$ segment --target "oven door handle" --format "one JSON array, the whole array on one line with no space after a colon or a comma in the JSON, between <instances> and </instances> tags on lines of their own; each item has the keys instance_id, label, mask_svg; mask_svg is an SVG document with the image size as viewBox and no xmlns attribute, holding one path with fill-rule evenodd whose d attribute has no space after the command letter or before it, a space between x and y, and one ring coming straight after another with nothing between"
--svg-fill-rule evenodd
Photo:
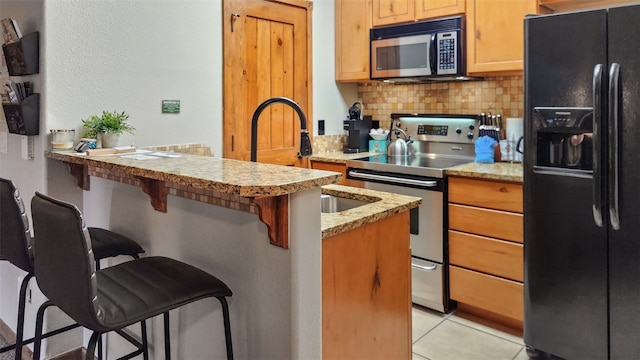
<instances>
[{"instance_id":1,"label":"oven door handle","mask_svg":"<svg viewBox=\"0 0 640 360\"><path fill-rule=\"evenodd\" d=\"M414 264L412 262L411 266L421 270L430 271L435 270L437 267L437 265L434 265L426 266Z\"/></svg>"},{"instance_id":2,"label":"oven door handle","mask_svg":"<svg viewBox=\"0 0 640 360\"><path fill-rule=\"evenodd\" d=\"M354 170L349 171L349 176L356 179L373 180L385 181L391 183L401 184L408 185L413 185L425 187L433 187L437 186L437 181L431 180L420 180L403 178L381 175L365 173L358 172Z\"/></svg>"}]
</instances>

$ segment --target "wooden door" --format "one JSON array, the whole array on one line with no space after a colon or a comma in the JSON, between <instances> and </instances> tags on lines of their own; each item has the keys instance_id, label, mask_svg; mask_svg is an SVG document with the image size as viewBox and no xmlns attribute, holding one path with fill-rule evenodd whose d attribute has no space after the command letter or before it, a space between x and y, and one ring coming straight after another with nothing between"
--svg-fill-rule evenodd
<instances>
[{"instance_id":1,"label":"wooden door","mask_svg":"<svg viewBox=\"0 0 640 360\"><path fill-rule=\"evenodd\" d=\"M455 15L465 13L465 0L416 0L416 7L415 11L417 20Z\"/></svg>"},{"instance_id":2,"label":"wooden door","mask_svg":"<svg viewBox=\"0 0 640 360\"><path fill-rule=\"evenodd\" d=\"M251 120L257 106L268 98L282 96L292 99L301 106L305 114L311 115L311 74L310 67L311 10L309 2L296 0L270 1L262 0L223 0L224 66L224 157L250 161L251 141ZM297 157L300 145L300 120L294 110L282 104L273 104L265 109L259 118L258 124L257 158L259 162L308 167L308 161ZM311 133L311 117L308 117L307 127Z\"/></svg>"},{"instance_id":3,"label":"wooden door","mask_svg":"<svg viewBox=\"0 0 640 360\"><path fill-rule=\"evenodd\" d=\"M412 21L415 19L415 0L373 0L372 4L373 8L373 19L372 17L373 26L377 26L393 24Z\"/></svg>"},{"instance_id":4,"label":"wooden door","mask_svg":"<svg viewBox=\"0 0 640 360\"><path fill-rule=\"evenodd\" d=\"M523 22L526 14L535 14L537 10L537 0L468 0L466 12L467 30L467 72L472 75L495 74L493 75L522 74L524 53L524 39Z\"/></svg>"}]
</instances>

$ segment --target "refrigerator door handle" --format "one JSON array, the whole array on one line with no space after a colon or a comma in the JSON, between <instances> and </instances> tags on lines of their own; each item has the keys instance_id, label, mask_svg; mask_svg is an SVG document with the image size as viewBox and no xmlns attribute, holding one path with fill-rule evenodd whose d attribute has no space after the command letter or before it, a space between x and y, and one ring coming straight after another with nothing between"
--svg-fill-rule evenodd
<instances>
[{"instance_id":1,"label":"refrigerator door handle","mask_svg":"<svg viewBox=\"0 0 640 360\"><path fill-rule=\"evenodd\" d=\"M603 192L601 163L602 145L600 136L602 121L602 74L603 64L596 64L594 68L593 79L593 118L594 122L593 131L593 176L592 207L594 222L599 227L603 227L604 223L602 214L603 200Z\"/></svg>"},{"instance_id":2,"label":"refrigerator door handle","mask_svg":"<svg viewBox=\"0 0 640 360\"><path fill-rule=\"evenodd\" d=\"M620 66L617 62L610 65L609 76L609 132L610 136L609 141L609 157L608 162L609 174L609 219L611 225L614 230L620 230L619 199L619 111L620 105L619 86Z\"/></svg>"}]
</instances>

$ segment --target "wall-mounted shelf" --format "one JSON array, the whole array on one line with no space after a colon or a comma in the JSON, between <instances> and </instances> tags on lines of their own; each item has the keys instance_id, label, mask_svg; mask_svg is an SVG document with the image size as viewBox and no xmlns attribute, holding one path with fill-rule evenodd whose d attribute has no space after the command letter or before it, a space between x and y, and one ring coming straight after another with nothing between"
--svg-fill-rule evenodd
<instances>
[{"instance_id":1,"label":"wall-mounted shelf","mask_svg":"<svg viewBox=\"0 0 640 360\"><path fill-rule=\"evenodd\" d=\"M36 93L29 96L20 103L4 103L2 104L9 132L14 134L25 135L39 135L39 120L40 116L39 101L39 94Z\"/></svg>"},{"instance_id":2,"label":"wall-mounted shelf","mask_svg":"<svg viewBox=\"0 0 640 360\"><path fill-rule=\"evenodd\" d=\"M18 76L35 74L39 73L39 32L33 32L24 36L18 41L13 43L5 44L2 46L8 70L10 76Z\"/></svg>"}]
</instances>

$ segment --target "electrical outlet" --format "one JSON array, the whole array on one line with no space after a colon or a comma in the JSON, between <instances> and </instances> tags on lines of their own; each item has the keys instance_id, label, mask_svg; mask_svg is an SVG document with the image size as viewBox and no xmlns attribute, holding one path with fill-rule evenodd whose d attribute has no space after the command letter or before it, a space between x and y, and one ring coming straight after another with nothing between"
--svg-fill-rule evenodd
<instances>
[{"instance_id":1,"label":"electrical outlet","mask_svg":"<svg viewBox=\"0 0 640 360\"><path fill-rule=\"evenodd\" d=\"M4 131L0 132L0 153L5 153L5 155L8 151L8 133Z\"/></svg>"},{"instance_id":2,"label":"electrical outlet","mask_svg":"<svg viewBox=\"0 0 640 360\"><path fill-rule=\"evenodd\" d=\"M34 158L34 147L33 136L23 136L25 135L21 136L21 149L22 159L27 160L33 160Z\"/></svg>"}]
</instances>

